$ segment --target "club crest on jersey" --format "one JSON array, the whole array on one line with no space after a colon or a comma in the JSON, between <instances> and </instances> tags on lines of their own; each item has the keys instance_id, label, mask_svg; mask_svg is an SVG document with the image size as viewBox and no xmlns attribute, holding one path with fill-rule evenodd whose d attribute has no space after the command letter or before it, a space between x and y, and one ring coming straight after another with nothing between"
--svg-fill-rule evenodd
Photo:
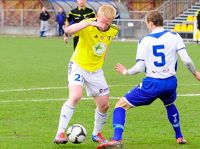
<instances>
[{"instance_id":1,"label":"club crest on jersey","mask_svg":"<svg viewBox=\"0 0 200 149\"><path fill-rule=\"evenodd\" d=\"M104 36L101 36L100 39L103 40L104 38Z\"/></svg>"},{"instance_id":2,"label":"club crest on jersey","mask_svg":"<svg viewBox=\"0 0 200 149\"><path fill-rule=\"evenodd\" d=\"M94 47L93 45L93 50L96 55L100 56L104 53L106 49L106 45L104 43L101 42L97 43Z\"/></svg>"}]
</instances>

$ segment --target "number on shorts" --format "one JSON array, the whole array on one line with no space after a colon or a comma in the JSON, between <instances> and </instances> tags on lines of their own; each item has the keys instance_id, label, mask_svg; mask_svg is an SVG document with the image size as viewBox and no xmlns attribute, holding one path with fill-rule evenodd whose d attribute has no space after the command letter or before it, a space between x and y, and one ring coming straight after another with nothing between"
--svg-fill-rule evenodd
<instances>
[{"instance_id":1,"label":"number on shorts","mask_svg":"<svg viewBox=\"0 0 200 149\"><path fill-rule=\"evenodd\" d=\"M75 81L81 81L81 75L79 74L75 74Z\"/></svg>"}]
</instances>

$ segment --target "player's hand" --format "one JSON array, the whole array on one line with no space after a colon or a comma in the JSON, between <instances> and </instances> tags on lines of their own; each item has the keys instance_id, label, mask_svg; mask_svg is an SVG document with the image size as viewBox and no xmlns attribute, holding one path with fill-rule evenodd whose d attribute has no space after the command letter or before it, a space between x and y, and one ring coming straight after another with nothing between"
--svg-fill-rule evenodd
<instances>
[{"instance_id":1,"label":"player's hand","mask_svg":"<svg viewBox=\"0 0 200 149\"><path fill-rule=\"evenodd\" d=\"M196 79L200 81L200 72L195 72L194 76L195 76Z\"/></svg>"},{"instance_id":2,"label":"player's hand","mask_svg":"<svg viewBox=\"0 0 200 149\"><path fill-rule=\"evenodd\" d=\"M90 23L90 25L95 27L102 28L103 28L102 24L98 22L94 21Z\"/></svg>"},{"instance_id":3,"label":"player's hand","mask_svg":"<svg viewBox=\"0 0 200 149\"><path fill-rule=\"evenodd\" d=\"M115 70L119 73L126 75L127 71L126 67L119 63L118 62L115 66Z\"/></svg>"},{"instance_id":4,"label":"player's hand","mask_svg":"<svg viewBox=\"0 0 200 149\"><path fill-rule=\"evenodd\" d=\"M67 34L65 32L64 37L64 42L67 44L69 38Z\"/></svg>"}]
</instances>

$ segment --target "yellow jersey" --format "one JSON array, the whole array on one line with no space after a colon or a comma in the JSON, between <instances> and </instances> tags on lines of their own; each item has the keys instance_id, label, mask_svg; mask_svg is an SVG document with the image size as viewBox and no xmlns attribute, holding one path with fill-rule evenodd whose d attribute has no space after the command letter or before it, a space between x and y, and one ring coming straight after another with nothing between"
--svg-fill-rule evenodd
<instances>
[{"instance_id":1,"label":"yellow jersey","mask_svg":"<svg viewBox=\"0 0 200 149\"><path fill-rule=\"evenodd\" d=\"M89 26L75 33L74 36L79 36L79 41L73 54L70 60L77 64L82 68L90 72L94 72L101 68L104 62L105 56L108 49L108 47L113 38L116 36L119 30L119 29L116 25L112 24L107 31L100 31L97 27ZM84 20L85 21L95 21L96 19L97 18L93 18Z\"/></svg>"},{"instance_id":2,"label":"yellow jersey","mask_svg":"<svg viewBox=\"0 0 200 149\"><path fill-rule=\"evenodd\" d=\"M200 37L200 30L197 29L195 36L195 40L198 41Z\"/></svg>"}]
</instances>

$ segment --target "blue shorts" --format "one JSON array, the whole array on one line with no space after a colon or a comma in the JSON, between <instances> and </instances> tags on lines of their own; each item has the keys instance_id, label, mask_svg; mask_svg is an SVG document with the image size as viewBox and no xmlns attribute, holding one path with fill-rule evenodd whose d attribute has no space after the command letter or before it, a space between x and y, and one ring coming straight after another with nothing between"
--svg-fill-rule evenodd
<instances>
[{"instance_id":1,"label":"blue shorts","mask_svg":"<svg viewBox=\"0 0 200 149\"><path fill-rule=\"evenodd\" d=\"M164 105L168 105L172 103L176 100L177 93L176 92L177 84L177 80L175 76L170 77L165 79L160 79L152 78L148 77L143 79L142 83L134 88L130 91L124 96L127 100L132 106L137 106L148 105L152 103L155 99L159 98L163 101Z\"/></svg>"}]
</instances>

